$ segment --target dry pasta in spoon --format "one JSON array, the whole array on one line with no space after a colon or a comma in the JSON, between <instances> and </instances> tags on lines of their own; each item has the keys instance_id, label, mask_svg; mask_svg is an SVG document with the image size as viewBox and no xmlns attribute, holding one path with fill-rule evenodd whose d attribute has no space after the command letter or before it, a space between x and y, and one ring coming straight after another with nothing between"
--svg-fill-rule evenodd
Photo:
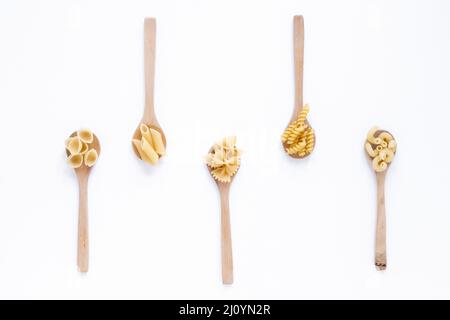
<instances>
[{"instance_id":1,"label":"dry pasta in spoon","mask_svg":"<svg viewBox=\"0 0 450 320\"><path fill-rule=\"evenodd\" d=\"M391 134L386 131L381 130L377 127L373 127L368 133L365 145L365 149L368 155L372 160L372 165L373 169L377 172L382 172L386 170L388 166L392 161L394 157L397 148L397 144L395 140Z\"/></svg>"},{"instance_id":2,"label":"dry pasta in spoon","mask_svg":"<svg viewBox=\"0 0 450 320\"><path fill-rule=\"evenodd\" d=\"M301 157L307 156L312 153L315 145L315 134L313 128L309 124L306 119L307 115L309 111L309 106L307 103L302 109L298 116L296 120L291 123L285 130L282 136L282 141L285 146L285 150L287 154L291 155L295 155Z\"/></svg>"},{"instance_id":3,"label":"dry pasta in spoon","mask_svg":"<svg viewBox=\"0 0 450 320\"><path fill-rule=\"evenodd\" d=\"M140 139L132 139L133 146L137 151L141 159L146 162L150 164L155 165L158 161L160 157L166 154L162 136L158 131L142 123L140 126Z\"/></svg>"},{"instance_id":4,"label":"dry pasta in spoon","mask_svg":"<svg viewBox=\"0 0 450 320\"><path fill-rule=\"evenodd\" d=\"M84 129L79 130L72 136L65 141L65 145L67 152L67 161L69 165L73 168L80 168L83 164L88 167L92 167L96 162L98 158L98 151L94 148L93 144L94 140L94 135L90 130Z\"/></svg>"},{"instance_id":5,"label":"dry pasta in spoon","mask_svg":"<svg viewBox=\"0 0 450 320\"><path fill-rule=\"evenodd\" d=\"M211 173L214 178L220 182L229 183L236 172L239 168L240 164L240 157L242 152L236 146L236 136L231 136L223 139L219 142L215 144L205 158L205 162L211 169Z\"/></svg>"}]
</instances>

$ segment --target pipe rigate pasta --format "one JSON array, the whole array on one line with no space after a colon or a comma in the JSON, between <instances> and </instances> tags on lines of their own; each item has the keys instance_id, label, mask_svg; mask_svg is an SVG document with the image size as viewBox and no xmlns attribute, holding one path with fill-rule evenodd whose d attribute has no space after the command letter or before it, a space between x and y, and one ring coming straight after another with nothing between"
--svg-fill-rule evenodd
<instances>
[{"instance_id":1,"label":"pipe rigate pasta","mask_svg":"<svg viewBox=\"0 0 450 320\"><path fill-rule=\"evenodd\" d=\"M306 120L307 115L309 112L309 106L307 103L302 109L298 116L285 130L281 138L284 145L285 151L290 155L296 155L302 157L306 156L312 153L315 145L315 133L313 129L309 125Z\"/></svg>"},{"instance_id":2,"label":"pipe rigate pasta","mask_svg":"<svg viewBox=\"0 0 450 320\"><path fill-rule=\"evenodd\" d=\"M93 142L93 134L90 130L86 129L81 129L77 131L77 135L81 141L85 142L85 143L89 144Z\"/></svg>"},{"instance_id":3,"label":"pipe rigate pasta","mask_svg":"<svg viewBox=\"0 0 450 320\"><path fill-rule=\"evenodd\" d=\"M86 166L91 167L95 164L98 158L98 154L96 150L94 149L92 149L87 152L86 153L84 157L84 162Z\"/></svg>"},{"instance_id":4,"label":"pipe rigate pasta","mask_svg":"<svg viewBox=\"0 0 450 320\"><path fill-rule=\"evenodd\" d=\"M377 172L382 172L386 170L393 159L396 151L397 146L396 142L391 134L386 131L381 130L377 127L373 127L369 132L366 139L365 148L366 152L372 160L372 165L373 169Z\"/></svg>"},{"instance_id":5,"label":"pipe rigate pasta","mask_svg":"<svg viewBox=\"0 0 450 320\"><path fill-rule=\"evenodd\" d=\"M241 151L236 146L236 137L234 136L223 138L221 142L215 143L212 149L205 157L205 161L207 165L211 168L211 173L214 178L220 182L228 183L231 182L231 179L238 170L240 165L240 159Z\"/></svg>"},{"instance_id":6,"label":"pipe rigate pasta","mask_svg":"<svg viewBox=\"0 0 450 320\"><path fill-rule=\"evenodd\" d=\"M138 153L140 157L144 162L154 165L157 163L160 157L166 154L165 148L163 140L161 133L154 129L149 127L142 122L139 128L140 138L138 139L133 139L132 142L133 146Z\"/></svg>"},{"instance_id":7,"label":"pipe rigate pasta","mask_svg":"<svg viewBox=\"0 0 450 320\"><path fill-rule=\"evenodd\" d=\"M98 158L98 153L94 146L94 135L90 130L82 129L77 131L74 135L67 139L66 138L65 144L67 151L67 161L71 167L76 168L80 168L83 164L88 167L92 167L96 162Z\"/></svg>"}]
</instances>

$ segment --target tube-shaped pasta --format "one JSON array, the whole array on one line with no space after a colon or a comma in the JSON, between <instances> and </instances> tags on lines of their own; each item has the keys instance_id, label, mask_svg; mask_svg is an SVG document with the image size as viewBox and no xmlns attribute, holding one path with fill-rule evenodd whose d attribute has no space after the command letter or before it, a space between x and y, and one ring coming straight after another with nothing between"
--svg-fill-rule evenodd
<instances>
[{"instance_id":1,"label":"tube-shaped pasta","mask_svg":"<svg viewBox=\"0 0 450 320\"><path fill-rule=\"evenodd\" d=\"M154 165L155 164L157 163L159 157L158 156L158 155L153 148L147 141L145 138L141 139L141 147L142 151L145 155L144 160L149 163Z\"/></svg>"},{"instance_id":2,"label":"tube-shaped pasta","mask_svg":"<svg viewBox=\"0 0 450 320\"><path fill-rule=\"evenodd\" d=\"M86 129L82 129L77 131L77 135L81 140L82 141L89 144L93 142L93 134L90 130Z\"/></svg>"},{"instance_id":3,"label":"tube-shaped pasta","mask_svg":"<svg viewBox=\"0 0 450 320\"><path fill-rule=\"evenodd\" d=\"M66 148L70 153L72 155L80 153L80 152L82 149L82 141L77 137L71 137L73 138L68 138L65 142Z\"/></svg>"},{"instance_id":4,"label":"tube-shaped pasta","mask_svg":"<svg viewBox=\"0 0 450 320\"><path fill-rule=\"evenodd\" d=\"M73 168L78 168L82 165L83 161L83 156L80 154L71 154L67 159L68 164Z\"/></svg>"},{"instance_id":5,"label":"tube-shaped pasta","mask_svg":"<svg viewBox=\"0 0 450 320\"><path fill-rule=\"evenodd\" d=\"M165 155L166 154L164 144L162 138L161 133L156 130L152 128L150 128L150 132L153 144L152 145L157 154L161 155Z\"/></svg>"},{"instance_id":6,"label":"tube-shaped pasta","mask_svg":"<svg viewBox=\"0 0 450 320\"><path fill-rule=\"evenodd\" d=\"M85 154L84 158L84 162L86 166L91 167L95 164L98 158L98 154L96 150L95 149L91 149Z\"/></svg>"},{"instance_id":7,"label":"tube-shaped pasta","mask_svg":"<svg viewBox=\"0 0 450 320\"><path fill-rule=\"evenodd\" d=\"M387 163L380 158L380 156L378 156L374 158L372 162L373 167L376 172L382 172L386 170L387 168Z\"/></svg>"},{"instance_id":8,"label":"tube-shaped pasta","mask_svg":"<svg viewBox=\"0 0 450 320\"><path fill-rule=\"evenodd\" d=\"M379 154L379 150L375 149L373 149L371 144L368 142L366 142L365 145L366 152L367 152L369 156L373 158L374 157L375 157Z\"/></svg>"},{"instance_id":9,"label":"tube-shaped pasta","mask_svg":"<svg viewBox=\"0 0 450 320\"><path fill-rule=\"evenodd\" d=\"M150 130L150 128L146 125L142 123L140 126L140 130L142 138L146 140L148 144L150 144L151 147L154 148L152 136Z\"/></svg>"},{"instance_id":10,"label":"tube-shaped pasta","mask_svg":"<svg viewBox=\"0 0 450 320\"><path fill-rule=\"evenodd\" d=\"M367 141L365 144L365 149L370 158L372 158L372 165L373 169L377 172L381 172L385 171L388 167L389 163L391 163L394 157L397 145L392 135L386 131L382 131L377 127L373 127L369 132L367 136Z\"/></svg>"}]
</instances>

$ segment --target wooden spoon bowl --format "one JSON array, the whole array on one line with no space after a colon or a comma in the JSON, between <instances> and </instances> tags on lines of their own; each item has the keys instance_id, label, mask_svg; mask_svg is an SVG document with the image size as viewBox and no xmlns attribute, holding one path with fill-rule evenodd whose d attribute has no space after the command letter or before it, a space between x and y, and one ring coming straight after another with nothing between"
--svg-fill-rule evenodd
<instances>
[{"instance_id":1,"label":"wooden spoon bowl","mask_svg":"<svg viewBox=\"0 0 450 320\"><path fill-rule=\"evenodd\" d=\"M143 124L145 124L150 128L155 130L159 132L161 135L162 140L165 148L166 148L166 138L164 133L160 126L158 125L146 123ZM140 124L139 124L133 135L133 139L141 140L142 136L140 130ZM132 144L133 150L136 156L140 159L141 159L141 157L138 151L134 145L132 142Z\"/></svg>"}]
</instances>

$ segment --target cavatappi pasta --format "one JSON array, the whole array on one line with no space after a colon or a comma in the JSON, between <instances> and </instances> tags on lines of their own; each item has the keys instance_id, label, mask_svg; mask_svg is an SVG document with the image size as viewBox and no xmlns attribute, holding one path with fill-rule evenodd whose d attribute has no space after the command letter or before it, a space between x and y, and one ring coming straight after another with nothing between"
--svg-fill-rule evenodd
<instances>
[{"instance_id":1,"label":"cavatappi pasta","mask_svg":"<svg viewBox=\"0 0 450 320\"><path fill-rule=\"evenodd\" d=\"M388 166L392 161L394 157L397 147L396 142L391 134L385 131L381 130L377 127L373 127L368 133L365 145L365 149L367 153L372 160L372 165L373 169L377 172L382 172L386 170Z\"/></svg>"},{"instance_id":2,"label":"cavatappi pasta","mask_svg":"<svg viewBox=\"0 0 450 320\"><path fill-rule=\"evenodd\" d=\"M234 175L237 171L240 165L240 161L241 151L236 146L236 137L234 136L223 138L220 142L215 144L210 152L206 155L205 160L206 164L211 168L211 172L213 177L220 182L229 183Z\"/></svg>"},{"instance_id":3,"label":"cavatappi pasta","mask_svg":"<svg viewBox=\"0 0 450 320\"><path fill-rule=\"evenodd\" d=\"M150 164L155 165L158 161L160 157L166 154L164 145L161 133L154 129L149 127L142 123L140 126L140 139L133 139L132 142L133 146L136 150L142 160Z\"/></svg>"},{"instance_id":4,"label":"cavatappi pasta","mask_svg":"<svg viewBox=\"0 0 450 320\"><path fill-rule=\"evenodd\" d=\"M282 141L286 152L290 155L295 155L300 157L304 157L312 153L315 145L315 132L309 125L306 121L306 118L309 111L309 106L310 105L306 104L301 111L298 116L296 120L291 123L285 130L282 136Z\"/></svg>"},{"instance_id":5,"label":"cavatappi pasta","mask_svg":"<svg viewBox=\"0 0 450 320\"><path fill-rule=\"evenodd\" d=\"M65 142L65 146L67 150L67 161L69 165L73 168L80 168L83 164L88 167L92 167L96 162L98 158L98 153L92 145L94 141L94 136L92 132L86 129L82 129L77 131L76 135L67 139Z\"/></svg>"}]
</instances>

